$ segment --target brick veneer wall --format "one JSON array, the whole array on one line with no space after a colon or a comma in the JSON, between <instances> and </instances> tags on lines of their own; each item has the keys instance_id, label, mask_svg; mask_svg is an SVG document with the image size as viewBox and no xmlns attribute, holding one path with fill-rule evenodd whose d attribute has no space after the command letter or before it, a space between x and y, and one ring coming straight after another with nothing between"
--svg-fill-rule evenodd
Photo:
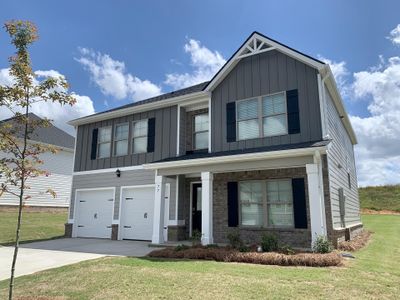
<instances>
[{"instance_id":1,"label":"brick veneer wall","mask_svg":"<svg viewBox=\"0 0 400 300\"><path fill-rule=\"evenodd\" d=\"M73 224L69 223L65 223L65 230L64 237L69 238L73 237L72 236L72 234Z\"/></svg>"},{"instance_id":2,"label":"brick veneer wall","mask_svg":"<svg viewBox=\"0 0 400 300\"><path fill-rule=\"evenodd\" d=\"M287 229L267 228L248 228L238 227L240 231L242 239L247 243L255 243L259 244L264 233L271 233L276 234L280 242L298 248L311 248L311 231L307 183L306 171L305 167L299 167L297 168L290 168L269 170L251 171L247 171L231 173L214 174L213 191L213 228L214 242L219 243L227 243L227 233L234 228L228 228L227 192L227 182L232 181L257 180L293 178L299 178L301 177L305 179L305 183L308 229L299 229L291 228Z\"/></svg>"}]
</instances>

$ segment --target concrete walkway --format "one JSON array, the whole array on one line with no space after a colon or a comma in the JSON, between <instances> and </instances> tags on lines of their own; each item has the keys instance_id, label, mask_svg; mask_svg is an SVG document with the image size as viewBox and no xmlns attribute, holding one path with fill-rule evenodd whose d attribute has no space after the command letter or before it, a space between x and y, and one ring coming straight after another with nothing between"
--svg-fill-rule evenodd
<instances>
[{"instance_id":1,"label":"concrete walkway","mask_svg":"<svg viewBox=\"0 0 400 300\"><path fill-rule=\"evenodd\" d=\"M67 265L91 259L94 259L106 256L131 256L140 257L146 255L154 249L148 247L149 242L131 241L117 241L98 239L93 239L73 238L71 239L58 239L19 245L20 246L16 268L16 276L20 276L34 273L40 271ZM4 280L9 278L14 247L0 247L0 280Z\"/></svg>"}]
</instances>

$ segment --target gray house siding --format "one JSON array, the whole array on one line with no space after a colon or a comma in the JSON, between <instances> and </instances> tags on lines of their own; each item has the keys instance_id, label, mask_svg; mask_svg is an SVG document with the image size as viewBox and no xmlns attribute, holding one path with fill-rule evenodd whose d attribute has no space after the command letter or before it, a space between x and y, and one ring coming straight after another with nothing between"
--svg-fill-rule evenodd
<instances>
[{"instance_id":1,"label":"gray house siding","mask_svg":"<svg viewBox=\"0 0 400 300\"><path fill-rule=\"evenodd\" d=\"M302 63L277 51L270 51L242 59L238 64L216 88L212 93L211 123L213 128L212 135L212 152L240 149L282 144L288 144L319 140L322 138L320 111L319 105L317 75L317 70ZM226 139L226 103L253 97L275 93L298 88L300 117L300 133L294 134L245 140L228 143Z\"/></svg>"},{"instance_id":2,"label":"gray house siding","mask_svg":"<svg viewBox=\"0 0 400 300\"><path fill-rule=\"evenodd\" d=\"M74 175L72 181L72 189L70 207L70 218L74 219L75 193L77 189L90 189L110 187L115 189L114 211L113 220L119 220L119 213L121 189L122 186L130 186L154 184L155 182L155 175L154 171L148 170L134 170L130 171L124 171L121 173L121 177L117 177L113 172L79 175ZM176 183L175 178L167 177L166 182L170 184L170 194L169 217L170 221L175 219L176 205L175 207L176 199Z\"/></svg>"},{"instance_id":3,"label":"gray house siding","mask_svg":"<svg viewBox=\"0 0 400 300\"><path fill-rule=\"evenodd\" d=\"M339 202L339 188L343 188L345 197L345 226L347 227L361 222L360 217L360 210L356 171L353 146L349 136L335 107L331 96L326 89L327 132L332 140L327 154L331 204L333 228L342 228L341 224ZM349 189L348 178L348 171L350 173L351 185Z\"/></svg>"},{"instance_id":4,"label":"gray house siding","mask_svg":"<svg viewBox=\"0 0 400 300\"><path fill-rule=\"evenodd\" d=\"M79 126L77 132L77 141L74 171L81 171L139 165L171 157L176 156L177 130L177 106L173 106L164 108L135 114ZM155 136L155 147L154 152L150 153L135 154L131 154L131 130L128 139L128 155L120 156L111 155L111 157L92 160L90 159L92 138L92 133L93 129L108 126L112 126L112 137L113 139L115 125L128 122L131 129L133 121L144 119L155 118L156 133Z\"/></svg>"}]
</instances>

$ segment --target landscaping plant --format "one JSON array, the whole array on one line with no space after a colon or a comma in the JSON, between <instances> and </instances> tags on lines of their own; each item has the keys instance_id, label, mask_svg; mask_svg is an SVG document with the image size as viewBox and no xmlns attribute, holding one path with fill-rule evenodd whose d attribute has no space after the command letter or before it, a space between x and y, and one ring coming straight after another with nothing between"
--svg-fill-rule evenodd
<instances>
[{"instance_id":1,"label":"landscaping plant","mask_svg":"<svg viewBox=\"0 0 400 300\"><path fill-rule=\"evenodd\" d=\"M48 101L62 105L72 105L77 101L68 91L68 84L64 77L47 77L43 80L39 81L32 69L28 47L39 38L34 24L28 21L9 21L4 26L6 31L9 35L12 43L16 50L15 55L9 58L10 65L9 72L13 80L9 85L0 85L0 110L8 111L14 123L6 122L0 123L0 151L6 155L0 159L0 173L3 181L0 187L0 196L4 193L9 193L19 199L18 213L14 252L13 256L9 286L9 299L13 298L14 276L18 252L23 204L28 199L32 197L29 193L30 178L47 175L46 171L40 168L42 162L40 155L46 152L57 153L57 148L32 141L31 137L38 128L50 126L50 119L32 120L29 116L32 105ZM47 192L56 197L55 193L48 187Z\"/></svg>"},{"instance_id":2,"label":"landscaping plant","mask_svg":"<svg viewBox=\"0 0 400 300\"><path fill-rule=\"evenodd\" d=\"M314 253L328 253L332 252L334 248L332 244L327 238L326 236L320 235L319 235L313 243L312 248Z\"/></svg>"},{"instance_id":3,"label":"landscaping plant","mask_svg":"<svg viewBox=\"0 0 400 300\"><path fill-rule=\"evenodd\" d=\"M240 231L237 229L233 229L228 232L227 237L228 240L230 245L233 249L238 249L243 246L243 241L241 240Z\"/></svg>"},{"instance_id":4,"label":"landscaping plant","mask_svg":"<svg viewBox=\"0 0 400 300\"><path fill-rule=\"evenodd\" d=\"M261 246L263 251L266 252L270 252L277 251L279 250L278 241L277 237L275 235L271 234L264 234L262 237Z\"/></svg>"}]
</instances>

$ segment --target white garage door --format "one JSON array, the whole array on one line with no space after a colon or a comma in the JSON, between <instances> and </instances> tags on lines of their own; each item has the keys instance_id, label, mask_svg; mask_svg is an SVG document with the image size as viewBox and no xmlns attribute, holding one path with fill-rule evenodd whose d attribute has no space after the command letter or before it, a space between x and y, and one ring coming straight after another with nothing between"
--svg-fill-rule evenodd
<instances>
[{"instance_id":1,"label":"white garage door","mask_svg":"<svg viewBox=\"0 0 400 300\"><path fill-rule=\"evenodd\" d=\"M151 240L152 238L153 225L154 207L154 200L155 194L154 185L149 187L144 187L124 188L122 191L122 201L121 222L122 226L121 231L122 239L145 240ZM169 185L167 185L166 192L166 207L169 200ZM168 218L168 213L166 217Z\"/></svg>"},{"instance_id":2,"label":"white garage door","mask_svg":"<svg viewBox=\"0 0 400 300\"><path fill-rule=\"evenodd\" d=\"M111 238L111 230L114 196L114 189L100 189L102 190L78 191L76 197L77 209L77 237Z\"/></svg>"}]
</instances>

